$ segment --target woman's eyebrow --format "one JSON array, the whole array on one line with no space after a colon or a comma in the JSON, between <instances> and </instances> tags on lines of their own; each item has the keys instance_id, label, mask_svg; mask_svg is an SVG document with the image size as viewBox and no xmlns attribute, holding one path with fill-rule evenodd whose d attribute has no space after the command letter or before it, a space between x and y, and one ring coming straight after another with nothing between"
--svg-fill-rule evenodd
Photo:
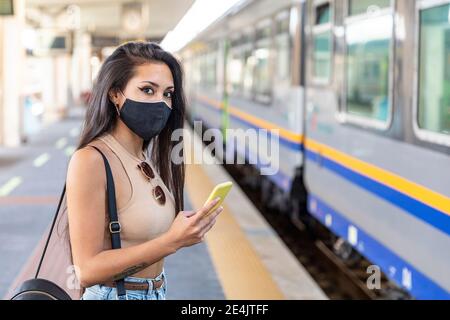
<instances>
[{"instance_id":1,"label":"woman's eyebrow","mask_svg":"<svg viewBox=\"0 0 450 320\"><path fill-rule=\"evenodd\" d=\"M158 84L151 81L141 81L144 82L149 83L158 88L160 87ZM171 89L175 87L172 85L170 86L169 86L165 89Z\"/></svg>"}]
</instances>

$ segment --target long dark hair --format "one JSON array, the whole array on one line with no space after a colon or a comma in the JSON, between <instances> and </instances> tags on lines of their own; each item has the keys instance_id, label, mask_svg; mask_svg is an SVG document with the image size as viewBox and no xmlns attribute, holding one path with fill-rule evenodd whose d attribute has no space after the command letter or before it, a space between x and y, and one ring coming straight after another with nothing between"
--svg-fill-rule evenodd
<instances>
[{"instance_id":1,"label":"long dark hair","mask_svg":"<svg viewBox=\"0 0 450 320\"><path fill-rule=\"evenodd\" d=\"M174 93L172 97L172 111L165 127L152 142L152 148L151 157L163 181L173 193L175 198L176 214L183 209L183 195L185 171L184 162L180 164L174 164L170 157L173 148L179 141L171 141L172 132L177 129L182 129L186 103L183 88L183 73L181 65L173 55L162 49L157 43L139 41L123 43L105 60L94 83L93 91L89 102L84 124L77 149L81 149L98 137L113 130L118 120L118 115L114 105L109 96L110 90L119 90L123 92L128 82L135 75L135 67L154 61L165 63L170 68L174 82ZM151 141L145 140L143 146L143 150L147 149Z\"/></svg>"}]
</instances>

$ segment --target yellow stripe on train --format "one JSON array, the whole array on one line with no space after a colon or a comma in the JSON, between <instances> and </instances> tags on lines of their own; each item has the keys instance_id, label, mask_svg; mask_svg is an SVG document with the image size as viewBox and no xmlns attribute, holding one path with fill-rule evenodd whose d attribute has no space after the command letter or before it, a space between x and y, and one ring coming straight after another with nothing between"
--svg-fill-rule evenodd
<instances>
[{"instance_id":1,"label":"yellow stripe on train","mask_svg":"<svg viewBox=\"0 0 450 320\"><path fill-rule=\"evenodd\" d=\"M317 142L309 138L305 138L305 148L324 156L362 175L392 188L426 204L440 211L450 215L450 198L395 174L365 162L355 158L328 146Z\"/></svg>"},{"instance_id":2,"label":"yellow stripe on train","mask_svg":"<svg viewBox=\"0 0 450 320\"><path fill-rule=\"evenodd\" d=\"M279 130L279 136L285 139L295 143L303 143L303 135L287 130L274 123L267 121L249 114L245 112L234 106L230 105L228 109L229 113L234 116L250 123L259 128L270 130ZM216 100L202 95L197 96L198 99L219 110L223 109L222 103Z\"/></svg>"}]
</instances>

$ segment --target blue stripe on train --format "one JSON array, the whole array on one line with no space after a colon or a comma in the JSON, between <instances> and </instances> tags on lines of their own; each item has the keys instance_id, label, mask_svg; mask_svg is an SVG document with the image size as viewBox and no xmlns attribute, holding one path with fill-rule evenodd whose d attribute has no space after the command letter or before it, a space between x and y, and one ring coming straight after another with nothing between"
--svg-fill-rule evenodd
<instances>
[{"instance_id":1,"label":"blue stripe on train","mask_svg":"<svg viewBox=\"0 0 450 320\"><path fill-rule=\"evenodd\" d=\"M353 228L353 235L357 229L355 240L354 247L368 259L376 263L386 274L391 279L410 292L415 297L419 299L450 299L450 293L441 287L436 283L425 275L416 269L409 263L404 260L352 222L336 211L316 196L310 194L308 197L308 203L309 211L312 215L336 234L348 240L349 234L349 228ZM406 276L407 282L404 281ZM401 284L405 283L406 287Z\"/></svg>"},{"instance_id":2,"label":"blue stripe on train","mask_svg":"<svg viewBox=\"0 0 450 320\"><path fill-rule=\"evenodd\" d=\"M308 149L305 152L307 159L313 161L362 188L372 193L386 201L408 212L414 216L431 225L448 235L450 235L450 216L419 201L403 193L374 180L356 172L324 156L320 156L316 153Z\"/></svg>"}]
</instances>

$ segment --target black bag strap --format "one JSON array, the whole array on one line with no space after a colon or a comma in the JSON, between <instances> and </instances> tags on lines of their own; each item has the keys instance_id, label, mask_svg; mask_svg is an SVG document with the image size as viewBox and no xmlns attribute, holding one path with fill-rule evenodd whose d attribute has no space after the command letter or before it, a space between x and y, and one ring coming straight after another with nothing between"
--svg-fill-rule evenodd
<instances>
[{"instance_id":1,"label":"black bag strap","mask_svg":"<svg viewBox=\"0 0 450 320\"><path fill-rule=\"evenodd\" d=\"M100 153L104 161L107 181L107 188L108 210L110 223L109 224L109 230L111 234L111 241L112 249L121 249L121 242L120 235L121 227L118 218L116 205L115 188L114 182L110 166L108 161L104 154L96 147L92 146L94 148ZM44 248L35 276L35 280L38 277L51 237L60 209L66 190L66 185L65 183L60 197L59 202ZM126 299L126 292L124 279L120 279L116 281L117 292L119 299Z\"/></svg>"},{"instance_id":2,"label":"black bag strap","mask_svg":"<svg viewBox=\"0 0 450 320\"><path fill-rule=\"evenodd\" d=\"M59 212L64 196L66 189L66 185L65 183L60 197L58 206L49 232L43 252L41 256L39 264L37 270L35 274L35 279L37 279L47 250L52 233L53 230L56 223Z\"/></svg>"},{"instance_id":3,"label":"black bag strap","mask_svg":"<svg viewBox=\"0 0 450 320\"><path fill-rule=\"evenodd\" d=\"M107 190L108 210L110 222L109 225L109 229L111 237L111 243L112 249L121 249L121 237L120 239L121 226L118 220L118 216L117 211L116 204L115 187L112 172L108 161L104 154L96 147L91 145L94 148L100 153L104 161L106 173L107 183ZM119 299L126 299L126 292L124 280L123 278L116 281L117 294Z\"/></svg>"}]
</instances>

